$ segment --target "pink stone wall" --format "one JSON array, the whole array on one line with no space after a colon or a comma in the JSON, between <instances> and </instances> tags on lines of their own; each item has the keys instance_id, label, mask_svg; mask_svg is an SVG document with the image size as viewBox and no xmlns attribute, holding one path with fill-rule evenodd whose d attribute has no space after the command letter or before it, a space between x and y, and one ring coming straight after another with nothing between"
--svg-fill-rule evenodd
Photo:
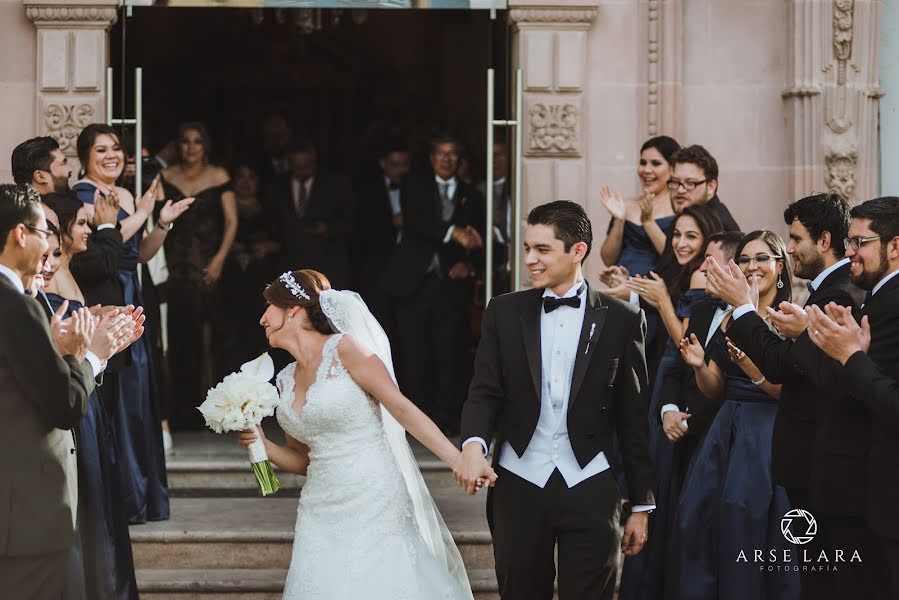
<instances>
[{"instance_id":1,"label":"pink stone wall","mask_svg":"<svg viewBox=\"0 0 899 600\"><path fill-rule=\"evenodd\" d=\"M26 16L22 0L0 0L0 183L12 182L9 159L12 149L20 142L35 135L36 30L33 24Z\"/></svg>"}]
</instances>

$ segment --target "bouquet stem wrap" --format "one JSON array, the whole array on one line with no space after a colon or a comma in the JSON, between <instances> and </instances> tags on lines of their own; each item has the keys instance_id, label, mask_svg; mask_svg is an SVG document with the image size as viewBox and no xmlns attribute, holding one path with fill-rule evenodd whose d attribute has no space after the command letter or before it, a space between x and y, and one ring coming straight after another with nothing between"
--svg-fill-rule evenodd
<instances>
[{"instance_id":1,"label":"bouquet stem wrap","mask_svg":"<svg viewBox=\"0 0 899 600\"><path fill-rule=\"evenodd\" d=\"M268 458L264 443L261 439L258 439L247 447L252 468L258 484L260 493L264 496L274 493L281 489L281 484L273 470L272 466Z\"/></svg>"}]
</instances>

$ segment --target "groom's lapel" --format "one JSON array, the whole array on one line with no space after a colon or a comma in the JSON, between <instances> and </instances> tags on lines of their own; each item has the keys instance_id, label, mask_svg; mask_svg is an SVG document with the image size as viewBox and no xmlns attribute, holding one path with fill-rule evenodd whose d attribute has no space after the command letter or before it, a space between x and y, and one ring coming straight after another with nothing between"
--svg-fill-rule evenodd
<instances>
[{"instance_id":1,"label":"groom's lapel","mask_svg":"<svg viewBox=\"0 0 899 600\"><path fill-rule=\"evenodd\" d=\"M535 293L533 300L529 299L525 304L525 309L521 317L522 333L530 371L535 393L539 401L541 394L542 366L541 351L541 329L540 316L542 308L542 293Z\"/></svg>"},{"instance_id":2,"label":"groom's lapel","mask_svg":"<svg viewBox=\"0 0 899 600\"><path fill-rule=\"evenodd\" d=\"M569 396L569 408L573 405L577 397L591 359L599 340L609 308L604 306L597 291L588 286L587 295L587 304L580 334Z\"/></svg>"}]
</instances>

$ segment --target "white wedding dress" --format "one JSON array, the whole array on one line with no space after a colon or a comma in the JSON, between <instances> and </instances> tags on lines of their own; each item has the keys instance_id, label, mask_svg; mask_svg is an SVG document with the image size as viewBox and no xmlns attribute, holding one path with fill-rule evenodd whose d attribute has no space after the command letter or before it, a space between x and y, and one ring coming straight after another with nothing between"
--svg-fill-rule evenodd
<instances>
[{"instance_id":1,"label":"white wedding dress","mask_svg":"<svg viewBox=\"0 0 899 600\"><path fill-rule=\"evenodd\" d=\"M451 574L445 563L435 556L422 535L416 521L415 510L402 473L385 434L380 405L358 386L341 363L337 350L342 333L327 338L322 351L322 361L300 414L293 409L295 363L288 365L277 375L276 383L281 396L276 418L285 432L308 446L310 462L298 506L292 558L284 593L285 600L471 600L472 594L467 582L460 583L459 573Z\"/></svg>"}]
</instances>

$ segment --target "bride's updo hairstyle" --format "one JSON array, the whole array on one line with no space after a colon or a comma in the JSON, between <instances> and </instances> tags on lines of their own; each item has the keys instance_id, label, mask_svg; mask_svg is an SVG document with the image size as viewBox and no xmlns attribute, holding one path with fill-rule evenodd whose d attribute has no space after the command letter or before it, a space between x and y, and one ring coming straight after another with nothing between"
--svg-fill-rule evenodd
<instances>
[{"instance_id":1,"label":"bride's updo hairstyle","mask_svg":"<svg viewBox=\"0 0 899 600\"><path fill-rule=\"evenodd\" d=\"M286 272L266 287L263 294L268 303L279 308L287 309L298 306L305 309L312 328L317 332L328 335L334 333L320 305L319 296L321 292L331 288L329 280L320 272L310 269L303 269L295 271Z\"/></svg>"}]
</instances>

